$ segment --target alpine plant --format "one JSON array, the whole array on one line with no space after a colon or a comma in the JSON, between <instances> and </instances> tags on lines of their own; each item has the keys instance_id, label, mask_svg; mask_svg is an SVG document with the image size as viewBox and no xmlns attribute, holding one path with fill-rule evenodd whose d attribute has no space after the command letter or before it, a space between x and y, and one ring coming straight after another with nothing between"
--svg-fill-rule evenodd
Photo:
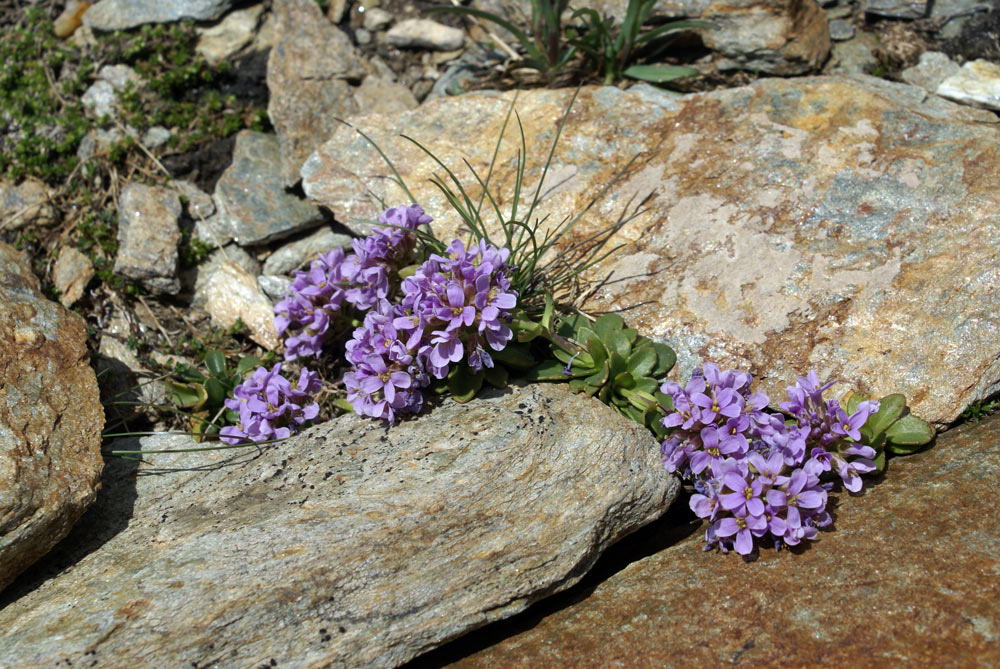
<instances>
[{"instance_id":1,"label":"alpine plant","mask_svg":"<svg viewBox=\"0 0 1000 669\"><path fill-rule=\"evenodd\" d=\"M837 400L823 400L822 393L834 383L820 384L813 370L787 389L789 400L779 405L792 419L763 411L769 400L763 392L751 393L752 375L736 370L721 371L715 364L707 363L694 371L686 386L666 381L660 389L673 399L674 411L663 418L663 425L674 430L661 446L662 461L667 472L678 472L692 483L695 491L690 500L691 511L710 522L705 535L706 549L734 550L741 555L750 555L758 544L792 546L817 537L818 531L832 523L826 508L833 482L820 481L825 472L835 471L850 492L862 489L861 474L874 470L875 450L861 443L859 429L879 407L878 401L861 402L854 413L848 416Z\"/></svg>"}]
</instances>

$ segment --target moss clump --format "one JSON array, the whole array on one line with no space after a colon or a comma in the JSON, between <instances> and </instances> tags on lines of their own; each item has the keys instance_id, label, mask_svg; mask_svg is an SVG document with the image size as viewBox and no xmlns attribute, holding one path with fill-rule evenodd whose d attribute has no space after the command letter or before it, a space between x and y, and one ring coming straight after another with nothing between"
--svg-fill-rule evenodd
<instances>
[{"instance_id":1,"label":"moss clump","mask_svg":"<svg viewBox=\"0 0 1000 669\"><path fill-rule=\"evenodd\" d=\"M33 176L51 183L57 183L68 176L77 166L76 150L89 125L79 98L88 85L94 69L93 62L71 49L59 44L53 34L51 22L44 19L44 13L38 9L29 9L25 13L23 21L5 34L0 43L0 175L16 180L26 176Z\"/></svg>"}]
</instances>

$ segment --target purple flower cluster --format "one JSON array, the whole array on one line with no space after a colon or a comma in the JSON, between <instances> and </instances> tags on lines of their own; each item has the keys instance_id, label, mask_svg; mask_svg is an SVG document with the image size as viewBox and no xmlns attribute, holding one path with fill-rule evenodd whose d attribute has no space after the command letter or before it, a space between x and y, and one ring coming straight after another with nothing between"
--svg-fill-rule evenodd
<instances>
[{"instance_id":1,"label":"purple flower cluster","mask_svg":"<svg viewBox=\"0 0 1000 669\"><path fill-rule=\"evenodd\" d=\"M248 441L255 442L286 438L317 416L319 412L319 405L312 401L313 395L320 390L321 384L317 374L306 369L302 370L296 388L281 374L281 363L277 363L271 370L259 366L250 377L234 389L234 398L225 400L226 408L240 412L238 425L223 427L219 432L221 440L232 445Z\"/></svg>"},{"instance_id":2,"label":"purple flower cluster","mask_svg":"<svg viewBox=\"0 0 1000 669\"><path fill-rule=\"evenodd\" d=\"M669 381L660 389L672 397L675 411L662 419L665 426L674 430L661 446L664 467L671 472L679 471L695 485L690 505L695 514L711 522L706 532L706 548L734 549L743 556L753 552L756 540L771 540L775 546L796 544L816 538L819 529L832 522L826 510L827 494L834 484L821 482L821 476L835 468L849 491L861 490L860 474L873 470L874 449L859 443L859 429L878 408L878 402L863 402L849 417L836 400L822 401L822 393L833 384L820 385L814 371L788 389L790 401L779 405L796 419L787 424L782 416L765 412L769 399L763 392L751 393L752 376L736 370L723 371L708 362L694 373L685 387Z\"/></svg>"},{"instance_id":3,"label":"purple flower cluster","mask_svg":"<svg viewBox=\"0 0 1000 669\"><path fill-rule=\"evenodd\" d=\"M475 372L494 365L488 350L501 351L513 335L507 324L518 298L509 281L508 249L494 247L483 241L467 250L459 239L448 246L446 256L434 254L401 284L401 301L397 305L381 299L346 345L346 357L353 367L344 377L349 399L357 413L394 421L399 413L419 413L423 399L419 389L429 384L431 376L442 380L453 364L464 362Z\"/></svg>"},{"instance_id":4,"label":"purple flower cluster","mask_svg":"<svg viewBox=\"0 0 1000 669\"><path fill-rule=\"evenodd\" d=\"M378 301L389 297L398 284L398 268L409 259L416 243L415 228L432 222L420 206L415 204L388 209L380 215L379 222L388 227L374 228L371 234L353 242L351 254L339 249L320 254L307 270L296 273L288 295L275 306L275 325L279 335L285 335L286 361L308 356L318 357L322 353L324 345L334 332L330 327L345 302L363 311L372 308Z\"/></svg>"}]
</instances>

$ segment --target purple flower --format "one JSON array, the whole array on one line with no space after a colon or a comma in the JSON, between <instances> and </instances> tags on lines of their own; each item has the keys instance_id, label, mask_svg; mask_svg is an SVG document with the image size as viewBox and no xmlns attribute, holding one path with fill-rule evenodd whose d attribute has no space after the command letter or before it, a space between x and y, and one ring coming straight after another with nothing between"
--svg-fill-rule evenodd
<instances>
[{"instance_id":1,"label":"purple flower","mask_svg":"<svg viewBox=\"0 0 1000 669\"><path fill-rule=\"evenodd\" d=\"M286 438L315 418L319 412L319 405L311 400L321 386L318 375L306 369L302 370L296 388L281 375L281 362L269 370L259 366L250 377L234 389L234 397L225 401L226 408L240 412L238 425L225 427L220 430L220 437L225 443L236 444L249 440L255 442Z\"/></svg>"},{"instance_id":2,"label":"purple flower","mask_svg":"<svg viewBox=\"0 0 1000 669\"><path fill-rule=\"evenodd\" d=\"M744 477L735 472L730 472L723 477L722 481L724 489L728 488L732 492L720 495L720 501L723 508L732 512L743 510L748 514L755 516L761 516L764 512L764 504L760 497L763 491L763 483L759 477L751 476L749 481Z\"/></svg>"},{"instance_id":3,"label":"purple flower","mask_svg":"<svg viewBox=\"0 0 1000 669\"><path fill-rule=\"evenodd\" d=\"M793 419L765 412L768 400L764 393L751 393L751 375L707 363L694 371L686 386L666 381L660 389L671 397L675 409L661 421L671 432L661 445L662 461L668 472L681 472L696 488L689 504L696 515L711 521L706 533L706 548L733 549L744 555L753 551L755 540L791 545L816 538L819 529L833 522L825 508L832 482L823 483L820 478L835 470L849 492L861 489L861 474L874 470L875 449L860 442L862 425L878 410L878 402L862 402L850 417L836 400L824 400L822 395L833 383L822 384L813 370L788 389L789 400L780 405Z\"/></svg>"},{"instance_id":4,"label":"purple flower","mask_svg":"<svg viewBox=\"0 0 1000 669\"><path fill-rule=\"evenodd\" d=\"M713 524L714 532L718 537L727 538L735 535L735 551L742 555L748 555L753 552L754 544L754 536L762 536L767 530L767 521L761 516L749 515L744 508L733 512L733 516L721 518Z\"/></svg>"}]
</instances>

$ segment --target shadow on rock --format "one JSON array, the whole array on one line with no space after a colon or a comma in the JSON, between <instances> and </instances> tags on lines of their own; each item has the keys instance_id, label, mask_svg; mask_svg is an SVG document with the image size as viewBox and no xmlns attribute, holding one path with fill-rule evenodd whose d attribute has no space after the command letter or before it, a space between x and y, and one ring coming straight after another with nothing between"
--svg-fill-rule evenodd
<instances>
[{"instance_id":1,"label":"shadow on rock","mask_svg":"<svg viewBox=\"0 0 1000 669\"><path fill-rule=\"evenodd\" d=\"M99 548L127 527L132 516L137 497L135 475L140 463L136 460L113 458L106 460L101 479L101 488L92 507L85 512L67 537L53 548L50 552L24 572L7 588L0 595L0 609L34 590L48 580L59 575Z\"/></svg>"}]
</instances>

